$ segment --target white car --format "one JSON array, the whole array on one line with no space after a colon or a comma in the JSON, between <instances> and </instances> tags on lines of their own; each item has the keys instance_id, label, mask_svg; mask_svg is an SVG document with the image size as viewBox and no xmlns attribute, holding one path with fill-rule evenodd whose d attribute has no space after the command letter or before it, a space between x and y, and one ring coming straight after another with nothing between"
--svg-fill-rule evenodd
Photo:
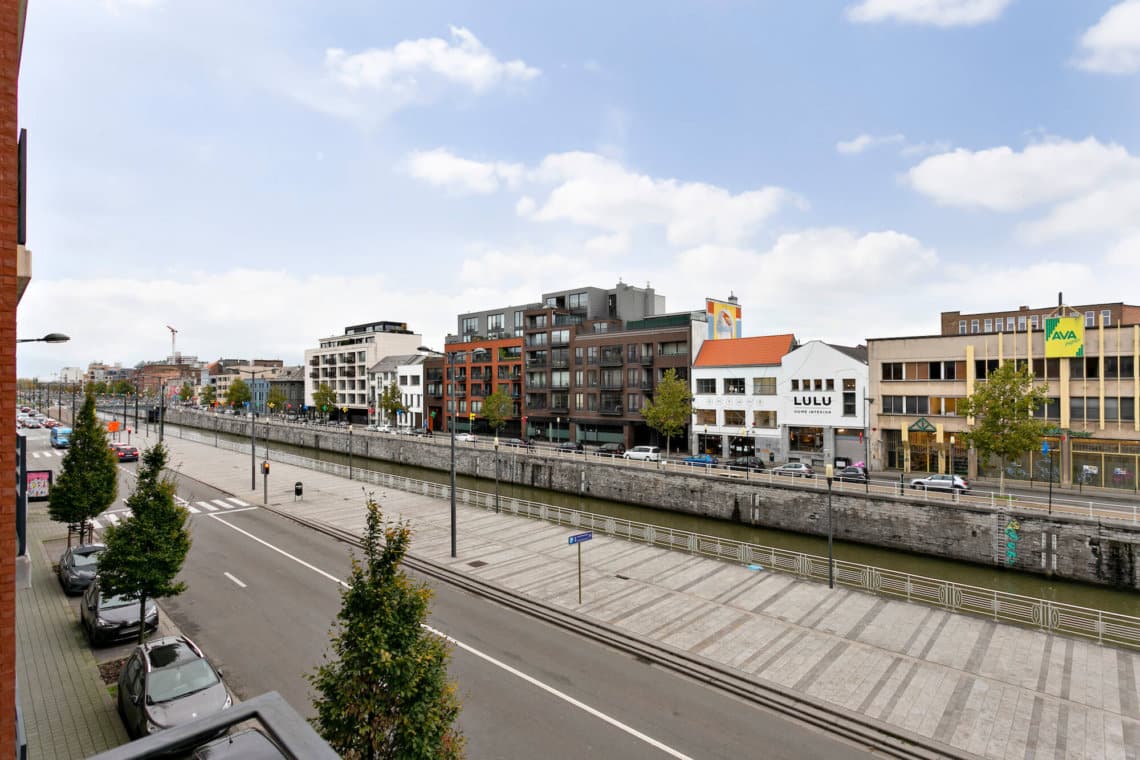
<instances>
[{"instance_id":1,"label":"white car","mask_svg":"<svg viewBox=\"0 0 1140 760\"><path fill-rule=\"evenodd\" d=\"M455 440L461 442L471 442L473 443L477 441L477 436L472 433L457 433L455 436Z\"/></svg>"},{"instance_id":2,"label":"white car","mask_svg":"<svg viewBox=\"0 0 1140 760\"><path fill-rule=\"evenodd\" d=\"M659 447L644 445L642 446L636 446L626 451L623 455L623 459L660 462L660 452Z\"/></svg>"},{"instance_id":3,"label":"white car","mask_svg":"<svg viewBox=\"0 0 1140 760\"><path fill-rule=\"evenodd\" d=\"M915 489L965 492L970 491L968 481L957 475L937 474L922 478L918 478L910 480L910 488Z\"/></svg>"}]
</instances>

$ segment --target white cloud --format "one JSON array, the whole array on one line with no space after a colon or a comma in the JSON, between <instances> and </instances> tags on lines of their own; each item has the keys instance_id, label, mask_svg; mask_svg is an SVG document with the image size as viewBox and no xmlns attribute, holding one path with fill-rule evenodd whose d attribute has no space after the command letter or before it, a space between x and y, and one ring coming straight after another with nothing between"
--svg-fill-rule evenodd
<instances>
[{"instance_id":1,"label":"white cloud","mask_svg":"<svg viewBox=\"0 0 1140 760\"><path fill-rule=\"evenodd\" d=\"M861 134L851 140L838 142L835 147L840 154L851 155L861 153L871 148L883 145L903 142L906 138L901 134L897 134L885 136L874 136L867 134Z\"/></svg>"},{"instance_id":2,"label":"white cloud","mask_svg":"<svg viewBox=\"0 0 1140 760\"><path fill-rule=\"evenodd\" d=\"M975 25L993 21L999 17L1012 0L863 0L856 5L847 8L847 19L857 23L875 23L887 21L910 24L930 25L944 27Z\"/></svg>"},{"instance_id":3,"label":"white cloud","mask_svg":"<svg viewBox=\"0 0 1140 760\"><path fill-rule=\"evenodd\" d=\"M407 162L407 171L413 177L435 186L448 188L457 191L484 194L495 192L503 185L515 185L521 177L524 169L521 165L498 162L480 162L459 157L443 148L413 152Z\"/></svg>"},{"instance_id":4,"label":"white cloud","mask_svg":"<svg viewBox=\"0 0 1140 760\"><path fill-rule=\"evenodd\" d=\"M518 199L515 206L516 214L521 217L528 217L534 212L537 207L537 202L531 196L523 196Z\"/></svg>"},{"instance_id":5,"label":"white cloud","mask_svg":"<svg viewBox=\"0 0 1140 760\"><path fill-rule=\"evenodd\" d=\"M1091 137L1082 141L1056 140L1033 144L1018 152L1006 146L977 151L961 149L927 158L909 170L907 177L910 184L921 193L944 205L978 207L1005 212L1018 211L1042 204L1059 201L1081 193L1091 192L1109 183L1140 175L1140 161L1119 145L1102 143Z\"/></svg>"},{"instance_id":6,"label":"white cloud","mask_svg":"<svg viewBox=\"0 0 1140 760\"><path fill-rule=\"evenodd\" d=\"M1022 225L1020 232L1030 242L1042 242L1065 236L1125 229L1133 226L1140 217L1140 177L1129 181L1114 182L1055 206L1041 219Z\"/></svg>"},{"instance_id":7,"label":"white cloud","mask_svg":"<svg viewBox=\"0 0 1140 760\"><path fill-rule=\"evenodd\" d=\"M1112 74L1128 74L1140 71L1140 0L1126 0L1110 8L1097 23L1084 32L1080 40L1081 56L1076 62L1076 66L1089 71Z\"/></svg>"},{"instance_id":8,"label":"white cloud","mask_svg":"<svg viewBox=\"0 0 1140 760\"><path fill-rule=\"evenodd\" d=\"M428 38L401 41L391 49L370 49L353 55L341 49L328 49L324 65L335 81L351 89L367 89L404 96L413 95L420 87L424 77L436 77L465 87L476 93L482 93L507 81L529 81L539 76L540 70L520 60L500 61L466 28L451 26L450 30L452 39Z\"/></svg>"}]
</instances>

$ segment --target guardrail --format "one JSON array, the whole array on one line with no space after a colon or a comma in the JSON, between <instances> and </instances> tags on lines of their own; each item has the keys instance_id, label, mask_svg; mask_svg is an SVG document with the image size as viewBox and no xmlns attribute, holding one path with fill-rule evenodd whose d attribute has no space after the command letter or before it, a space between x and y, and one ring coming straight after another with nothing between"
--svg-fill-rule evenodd
<instances>
[{"instance_id":1,"label":"guardrail","mask_svg":"<svg viewBox=\"0 0 1140 760\"><path fill-rule=\"evenodd\" d=\"M1140 650L1140 618L922 576L837 559L833 562L835 583L855 589L991 619ZM826 583L829 563L825 557L575 510L514 497L500 496L497 503L502 511L639 542L794 575ZM353 479L439 499L449 499L449 485L355 467ZM342 477L348 477L348 466L270 450L272 460ZM470 506L491 510L497 509L495 493L456 488L456 500ZM234 441L219 441L219 447L246 454L249 445ZM191 431L186 439L205 444L212 443L207 437Z\"/></svg>"}]
</instances>

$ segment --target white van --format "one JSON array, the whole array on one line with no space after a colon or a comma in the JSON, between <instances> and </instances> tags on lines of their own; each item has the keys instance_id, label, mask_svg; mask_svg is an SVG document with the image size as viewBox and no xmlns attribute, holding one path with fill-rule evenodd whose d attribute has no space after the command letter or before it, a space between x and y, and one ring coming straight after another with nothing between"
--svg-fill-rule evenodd
<instances>
[{"instance_id":1,"label":"white van","mask_svg":"<svg viewBox=\"0 0 1140 760\"><path fill-rule=\"evenodd\" d=\"M644 445L642 446L636 446L626 451L623 456L624 459L660 462L660 456L659 447Z\"/></svg>"}]
</instances>

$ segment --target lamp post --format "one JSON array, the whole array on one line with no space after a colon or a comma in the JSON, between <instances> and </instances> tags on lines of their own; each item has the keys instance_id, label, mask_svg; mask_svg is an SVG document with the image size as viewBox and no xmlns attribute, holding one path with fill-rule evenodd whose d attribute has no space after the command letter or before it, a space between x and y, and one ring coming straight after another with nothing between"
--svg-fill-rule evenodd
<instances>
[{"instance_id":1,"label":"lamp post","mask_svg":"<svg viewBox=\"0 0 1140 760\"><path fill-rule=\"evenodd\" d=\"M948 454L949 458L948 463L948 474L950 475L951 485L951 489L953 492L954 478L954 470L953 466L954 460L954 447L956 439L955 435L951 434L949 440L949 450Z\"/></svg>"},{"instance_id":2,"label":"lamp post","mask_svg":"<svg viewBox=\"0 0 1140 760\"><path fill-rule=\"evenodd\" d=\"M160 399L158 424L159 436L159 443L162 443L164 439L164 416L165 386L166 382L165 379L160 381Z\"/></svg>"},{"instance_id":3,"label":"lamp post","mask_svg":"<svg viewBox=\"0 0 1140 760\"><path fill-rule=\"evenodd\" d=\"M353 425L349 423L348 428L348 477L351 482L353 476L353 429Z\"/></svg>"},{"instance_id":4,"label":"lamp post","mask_svg":"<svg viewBox=\"0 0 1140 760\"><path fill-rule=\"evenodd\" d=\"M825 469L828 491L828 516L827 520L828 540L828 574L829 588L834 589L833 548L832 505L832 490L834 471L834 466L830 461L826 463Z\"/></svg>"},{"instance_id":5,"label":"lamp post","mask_svg":"<svg viewBox=\"0 0 1140 760\"><path fill-rule=\"evenodd\" d=\"M256 449L255 426L256 417L254 411L255 407L252 401L252 391L251 394L251 401L249 402L250 414L251 454L251 490L256 491L256 476L257 472L256 461ZM248 370L239 368L235 368L235 372L248 374L254 379L259 375L267 372L270 370Z\"/></svg>"},{"instance_id":6,"label":"lamp post","mask_svg":"<svg viewBox=\"0 0 1140 760\"><path fill-rule=\"evenodd\" d=\"M70 340L69 336L59 333L50 333L40 338L30 339L17 339L16 343L36 342L59 343L66 342Z\"/></svg>"},{"instance_id":7,"label":"lamp post","mask_svg":"<svg viewBox=\"0 0 1140 760\"><path fill-rule=\"evenodd\" d=\"M453 407L449 426L450 438L450 506L451 528L451 557L455 558L457 554L457 520L456 497L455 422L454 409ZM420 346L418 351L442 357L444 361L444 412L446 417L448 400L446 392L448 370L450 366L447 353L437 351L425 346ZM454 407L454 399L452 401Z\"/></svg>"},{"instance_id":8,"label":"lamp post","mask_svg":"<svg viewBox=\"0 0 1140 760\"><path fill-rule=\"evenodd\" d=\"M869 397L865 395L863 399L865 403L864 430L863 434L865 447L865 456L864 465L867 471L866 473L865 492L869 494L870 468L869 443L871 428L869 414L869 406L876 400L872 397Z\"/></svg>"}]
</instances>

